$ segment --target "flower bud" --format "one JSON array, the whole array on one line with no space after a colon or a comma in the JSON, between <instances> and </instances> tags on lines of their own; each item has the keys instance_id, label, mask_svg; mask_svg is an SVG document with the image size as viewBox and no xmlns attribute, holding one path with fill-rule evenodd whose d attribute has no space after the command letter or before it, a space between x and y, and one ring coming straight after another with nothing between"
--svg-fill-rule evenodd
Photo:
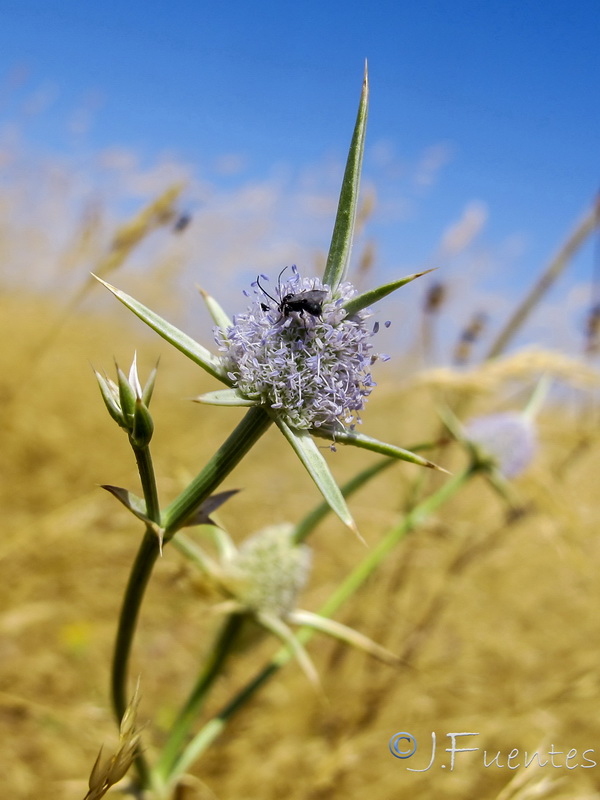
<instances>
[{"instance_id":1,"label":"flower bud","mask_svg":"<svg viewBox=\"0 0 600 800\"><path fill-rule=\"evenodd\" d=\"M135 409L134 413L132 429L130 436L131 440L136 447L141 448L148 446L152 437L154 429L154 425L153 420L147 407L144 403L142 399L136 399Z\"/></svg>"},{"instance_id":2,"label":"flower bud","mask_svg":"<svg viewBox=\"0 0 600 800\"><path fill-rule=\"evenodd\" d=\"M117 383L95 371L101 393L107 409L112 418L129 434L132 444L139 448L147 447L152 437L154 426L148 407L156 377L156 367L152 372L144 388L142 389L137 372L136 354L133 360L128 376L117 366Z\"/></svg>"}]
</instances>

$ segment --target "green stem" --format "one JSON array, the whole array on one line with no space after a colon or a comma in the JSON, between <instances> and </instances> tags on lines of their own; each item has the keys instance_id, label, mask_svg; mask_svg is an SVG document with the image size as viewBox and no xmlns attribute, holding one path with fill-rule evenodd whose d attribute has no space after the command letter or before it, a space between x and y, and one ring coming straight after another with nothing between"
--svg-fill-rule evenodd
<instances>
[{"instance_id":1,"label":"green stem","mask_svg":"<svg viewBox=\"0 0 600 800\"><path fill-rule=\"evenodd\" d=\"M146 507L146 514L153 522L160 523L160 509L155 476L149 447L140 448L133 446L135 456L141 481Z\"/></svg>"},{"instance_id":2,"label":"green stem","mask_svg":"<svg viewBox=\"0 0 600 800\"><path fill-rule=\"evenodd\" d=\"M262 409L252 408L195 479L166 510L162 520L165 531L164 543L168 541L193 512L219 485L269 427L271 420ZM113 658L111 687L113 708L119 722L122 718L127 706L127 677L132 644L144 595L152 570L160 551L159 541L154 531L147 528L130 574L120 614ZM136 451L149 516L160 513L153 471L148 448ZM143 785L148 786L147 770L140 756L138 760L138 768Z\"/></svg>"},{"instance_id":3,"label":"green stem","mask_svg":"<svg viewBox=\"0 0 600 800\"><path fill-rule=\"evenodd\" d=\"M477 471L476 466L469 466L466 470L453 477L436 492L409 512L403 520L391 529L380 543L348 576L319 611L320 616L330 617L366 580L404 536L424 521L427 517L455 495ZM212 743L222 732L231 718L274 673L293 657L286 646L278 651L269 664L265 667L212 719L202 728L190 743L174 767L169 778L169 782L172 786L177 779ZM313 629L305 627L299 631L297 638L303 644L309 641L315 633Z\"/></svg>"},{"instance_id":4,"label":"green stem","mask_svg":"<svg viewBox=\"0 0 600 800\"><path fill-rule=\"evenodd\" d=\"M178 779L219 736L225 728L228 722L245 704L259 688L267 682L269 678L277 672L281 665L276 663L275 659L253 678L223 710L205 724L189 744L178 761L174 766L168 779L168 785L175 786ZM287 647L283 652L288 653Z\"/></svg>"},{"instance_id":5,"label":"green stem","mask_svg":"<svg viewBox=\"0 0 600 800\"><path fill-rule=\"evenodd\" d=\"M121 610L114 652L112 674L112 691L113 707L119 724L127 707L127 679L129 655L140 606L151 571L159 552L159 544L155 533L147 528L131 572ZM142 485L146 506L146 513L153 522L160 522L160 513L155 478L149 447L140 448L133 446Z\"/></svg>"},{"instance_id":6,"label":"green stem","mask_svg":"<svg viewBox=\"0 0 600 800\"><path fill-rule=\"evenodd\" d=\"M127 682L129 656L142 598L154 563L159 551L155 532L147 529L131 573L121 611L112 665L112 695L114 711L119 724L124 714L128 703ZM146 507L146 514L154 522L160 522L160 509L155 476L149 447L139 448L132 443L142 486ZM145 788L149 786L150 771L142 752L138 749L135 759L140 785Z\"/></svg>"},{"instance_id":7,"label":"green stem","mask_svg":"<svg viewBox=\"0 0 600 800\"><path fill-rule=\"evenodd\" d=\"M166 781L180 754L182 746L189 734L189 730L195 721L206 697L213 683L220 673L224 663L231 650L244 621L243 615L237 614L231 614L220 632L214 647L198 678L196 683L186 703L180 712L172 727L155 769L160 781Z\"/></svg>"},{"instance_id":8,"label":"green stem","mask_svg":"<svg viewBox=\"0 0 600 800\"><path fill-rule=\"evenodd\" d=\"M392 458L386 458L377 462L373 465L362 471L341 487L342 495L346 498L351 495L382 471L397 463L397 460ZM325 501L312 510L299 522L294 531L293 540L296 544L303 542L317 525L330 513L331 509L328 503Z\"/></svg>"},{"instance_id":9,"label":"green stem","mask_svg":"<svg viewBox=\"0 0 600 800\"><path fill-rule=\"evenodd\" d=\"M112 701L116 718L120 723L127 706L127 680L130 651L142 600L154 564L159 554L159 544L156 534L148 528L145 533L139 550L132 568L124 597L119 620L113 658L112 675Z\"/></svg>"},{"instance_id":10,"label":"green stem","mask_svg":"<svg viewBox=\"0 0 600 800\"><path fill-rule=\"evenodd\" d=\"M360 587L406 534L418 526L431 514L456 494L468 481L476 471L475 467L470 466L465 470L449 480L437 491L411 510L397 525L393 527L381 541L345 579L318 612L322 616L329 617ZM313 633L310 629L303 628L300 632L298 637L303 643L312 637Z\"/></svg>"},{"instance_id":11,"label":"green stem","mask_svg":"<svg viewBox=\"0 0 600 800\"><path fill-rule=\"evenodd\" d=\"M236 428L203 469L183 492L164 510L162 524L165 532L164 541L169 541L177 530L184 525L186 521L202 502L208 498L243 457L266 431L273 421L261 407L252 407Z\"/></svg>"},{"instance_id":12,"label":"green stem","mask_svg":"<svg viewBox=\"0 0 600 800\"><path fill-rule=\"evenodd\" d=\"M127 690L128 665L131 647L142 600L155 561L159 553L159 544L155 533L147 528L131 572L121 608L113 657L111 686L113 709L118 722L120 723L128 705ZM150 785L150 773L144 757L138 750L135 761L141 787L146 788Z\"/></svg>"}]
</instances>

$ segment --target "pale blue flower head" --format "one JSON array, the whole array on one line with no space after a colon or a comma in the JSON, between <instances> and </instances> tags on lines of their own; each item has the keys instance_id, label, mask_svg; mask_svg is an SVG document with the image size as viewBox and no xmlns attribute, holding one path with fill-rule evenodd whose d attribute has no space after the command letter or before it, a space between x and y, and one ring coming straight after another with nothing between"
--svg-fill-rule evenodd
<instances>
[{"instance_id":1,"label":"pale blue flower head","mask_svg":"<svg viewBox=\"0 0 600 800\"><path fill-rule=\"evenodd\" d=\"M371 313L366 308L348 316L343 305L357 293L352 284L343 281L333 293L317 278L302 278L296 267L292 267L289 277L267 295L255 282L252 301L246 312L236 315L227 330L217 329L216 339L228 377L243 395L277 409L289 425L297 429L309 429L324 426L352 425L360 420L359 414L374 386L370 370L375 357L370 339L377 328L368 328L366 322ZM291 310L284 307L283 299L313 291L319 292L318 314L305 310ZM261 283L268 279L261 275Z\"/></svg>"},{"instance_id":2,"label":"pale blue flower head","mask_svg":"<svg viewBox=\"0 0 600 800\"><path fill-rule=\"evenodd\" d=\"M504 412L471 419L464 427L463 436L480 451L482 455L489 458L505 477L512 478L523 472L533 459L537 449L537 438L534 426L529 415L516 412Z\"/></svg>"}]
</instances>

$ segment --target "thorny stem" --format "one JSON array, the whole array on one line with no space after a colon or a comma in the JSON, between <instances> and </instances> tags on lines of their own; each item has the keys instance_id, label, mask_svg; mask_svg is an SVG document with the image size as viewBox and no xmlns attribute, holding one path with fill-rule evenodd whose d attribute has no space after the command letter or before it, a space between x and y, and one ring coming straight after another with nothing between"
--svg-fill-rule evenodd
<instances>
[{"instance_id":1,"label":"thorny stem","mask_svg":"<svg viewBox=\"0 0 600 800\"><path fill-rule=\"evenodd\" d=\"M450 479L436 492L414 508L396 525L387 534L384 538L346 578L319 611L320 616L331 617L349 597L354 594L406 534L423 522L426 518L454 496L478 471L477 465L470 465L467 469ZM269 664L265 667L219 712L206 724L192 740L172 769L167 781L173 786L177 780L194 761L203 753L222 732L228 722L235 714L267 680L291 659L292 655L287 647L277 652ZM316 632L312 629L304 627L298 632L297 638L302 644L306 644Z\"/></svg>"},{"instance_id":2,"label":"thorny stem","mask_svg":"<svg viewBox=\"0 0 600 800\"><path fill-rule=\"evenodd\" d=\"M512 507L508 509L501 524L485 537L474 537L457 552L447 568L445 586L450 578L457 578L477 558L489 552L500 539L504 539L508 529L516 524L533 511L532 508L524 507L516 508ZM448 602L448 595L440 586L437 593L432 599L428 607L405 641L400 657L404 664L413 663L420 647L425 640L427 634L435 624Z\"/></svg>"},{"instance_id":3,"label":"thorny stem","mask_svg":"<svg viewBox=\"0 0 600 800\"><path fill-rule=\"evenodd\" d=\"M192 482L166 509L161 522L166 534L163 541L167 542L204 500L208 498L270 426L271 420L262 409L252 408ZM122 719L127 706L127 679L130 654L144 593L160 550L159 541L154 531L147 528L131 571L122 604L114 649L111 686L113 708L118 721ZM159 509L153 470L148 448L136 452L149 518L159 517ZM137 762L143 786L148 786L147 767L139 756Z\"/></svg>"},{"instance_id":4,"label":"thorny stem","mask_svg":"<svg viewBox=\"0 0 600 800\"><path fill-rule=\"evenodd\" d=\"M203 469L182 493L165 509L162 519L162 525L165 531L165 542L169 541L177 530L184 525L191 515L214 491L270 426L272 421L266 412L260 407L252 407L227 439Z\"/></svg>"},{"instance_id":5,"label":"thorny stem","mask_svg":"<svg viewBox=\"0 0 600 800\"><path fill-rule=\"evenodd\" d=\"M323 616L331 616L367 579L405 535L422 523L426 518L452 497L467 483L477 470L475 466L470 465L467 469L451 478L437 491L411 510L400 522L391 529L381 541L346 578L334 592L318 613ZM300 633L303 642L310 638L310 630L303 629Z\"/></svg>"},{"instance_id":6,"label":"thorny stem","mask_svg":"<svg viewBox=\"0 0 600 800\"><path fill-rule=\"evenodd\" d=\"M140 606L151 571L159 551L158 541L154 532L147 528L129 579L120 615L114 651L112 670L112 698L114 711L119 724L125 712L128 702L127 693L127 680L129 656ZM154 471L149 447L139 448L132 444L133 451L136 459L146 505L146 514L154 522L160 522L160 509ZM150 777L148 764L138 748L135 761L141 787L148 786Z\"/></svg>"},{"instance_id":7,"label":"thorny stem","mask_svg":"<svg viewBox=\"0 0 600 800\"><path fill-rule=\"evenodd\" d=\"M157 764L155 770L160 779L165 780L180 754L181 749L211 687L221 671L227 656L231 653L232 647L243 624L245 618L240 614L231 614L220 631L216 642L200 674L186 703L181 710L172 727Z\"/></svg>"},{"instance_id":8,"label":"thorny stem","mask_svg":"<svg viewBox=\"0 0 600 800\"><path fill-rule=\"evenodd\" d=\"M159 544L155 533L149 527L146 531L132 569L124 598L119 621L113 659L112 678L112 697L114 711L119 724L124 714L127 706L127 675L130 650L140 606L149 577L159 552ZM139 448L133 447L137 463L145 499L147 516L154 522L160 522L160 513L154 472L149 447Z\"/></svg>"},{"instance_id":9,"label":"thorny stem","mask_svg":"<svg viewBox=\"0 0 600 800\"><path fill-rule=\"evenodd\" d=\"M139 473L141 481L146 508L146 514L153 522L160 523L160 509L155 476L149 447L140 448L133 446L134 454L136 458Z\"/></svg>"}]
</instances>

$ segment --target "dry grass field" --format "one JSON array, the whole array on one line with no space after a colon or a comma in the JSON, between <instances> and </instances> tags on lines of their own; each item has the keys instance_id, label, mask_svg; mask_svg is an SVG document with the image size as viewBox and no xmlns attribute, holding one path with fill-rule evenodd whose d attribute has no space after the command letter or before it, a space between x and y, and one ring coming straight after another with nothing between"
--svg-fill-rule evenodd
<instances>
[{"instance_id":1,"label":"dry grass field","mask_svg":"<svg viewBox=\"0 0 600 800\"><path fill-rule=\"evenodd\" d=\"M547 353L544 365L559 364L564 403L543 409L539 421L540 450L530 469L513 483L525 512L514 518L483 477L476 477L457 495L412 531L336 616L404 658L401 667L390 667L320 635L308 647L321 676L323 692L317 692L294 662L281 671L238 714L192 771L181 797L260 800L340 798L557 798L579 800L600 797L600 580L598 477L600 450L591 384L582 389L582 371ZM4 798L82 800L99 746L113 747L117 738L108 692L111 652L120 600L141 533L134 520L97 485L108 483L140 489L126 438L106 415L90 365L109 370L114 355L124 367L137 348L143 377L162 356L152 410L156 425L153 452L161 496L168 501L180 491L233 428L239 411L197 406L188 399L215 386L204 374L117 308L100 312L75 308L56 337L48 338L62 312L56 300L7 289L0 300L1 496L3 534L0 540L0 765ZM141 676L140 718L147 756L151 760L210 647L219 621L194 570L169 546L155 570L143 610L131 674ZM320 498L289 447L273 429L227 479L225 487L243 490L224 507L219 517L236 542L272 522L299 520ZM436 438L441 427L435 405L445 388L395 359L364 412L364 432L404 446ZM416 500L436 490L448 477L399 462L353 496L349 503L368 546L373 547ZM365 553L365 547L330 515L311 536L315 566L301 606L316 611ZM520 409L539 375L533 358L491 376L483 367L452 392L477 413L495 412L513 398ZM238 653L217 683L204 717L216 712L279 648L266 636L253 647ZM376 459L367 452L341 447L326 457L340 483ZM412 733L419 746L412 759L394 759L387 746L391 736L400 731ZM455 473L466 463L466 456L455 443L434 454L437 460ZM455 740L456 748L479 748L457 753L451 770L451 733L473 733ZM438 745L430 768L433 732Z\"/></svg>"}]
</instances>

